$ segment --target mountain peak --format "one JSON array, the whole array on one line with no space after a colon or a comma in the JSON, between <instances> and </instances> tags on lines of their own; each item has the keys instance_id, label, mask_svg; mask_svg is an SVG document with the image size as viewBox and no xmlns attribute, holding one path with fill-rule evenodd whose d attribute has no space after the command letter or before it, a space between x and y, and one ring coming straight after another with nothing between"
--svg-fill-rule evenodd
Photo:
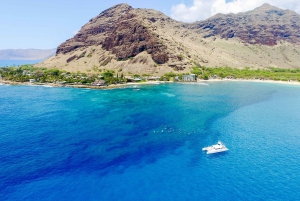
<instances>
[{"instance_id":1,"label":"mountain peak","mask_svg":"<svg viewBox=\"0 0 300 201\"><path fill-rule=\"evenodd\" d=\"M266 8L270 8L275 7L267 3L265 3L261 6L260 7Z\"/></svg>"},{"instance_id":2,"label":"mountain peak","mask_svg":"<svg viewBox=\"0 0 300 201\"><path fill-rule=\"evenodd\" d=\"M118 4L112 7L113 8L119 8L130 7L131 9L131 6L129 4L125 3L122 3Z\"/></svg>"},{"instance_id":3,"label":"mountain peak","mask_svg":"<svg viewBox=\"0 0 300 201\"><path fill-rule=\"evenodd\" d=\"M260 11L275 10L282 10L280 8L273 6L267 3L264 3L264 4L260 6L253 10L256 11Z\"/></svg>"},{"instance_id":4,"label":"mountain peak","mask_svg":"<svg viewBox=\"0 0 300 201\"><path fill-rule=\"evenodd\" d=\"M119 13L119 14L126 13L134 9L129 5L125 3L121 3L123 4L118 4L107 9L103 11L100 15L101 16L103 15L112 16Z\"/></svg>"},{"instance_id":5,"label":"mountain peak","mask_svg":"<svg viewBox=\"0 0 300 201\"><path fill-rule=\"evenodd\" d=\"M125 3L120 3L122 4L118 4L108 9L109 10L116 10L120 11L129 10L133 9L131 6Z\"/></svg>"}]
</instances>

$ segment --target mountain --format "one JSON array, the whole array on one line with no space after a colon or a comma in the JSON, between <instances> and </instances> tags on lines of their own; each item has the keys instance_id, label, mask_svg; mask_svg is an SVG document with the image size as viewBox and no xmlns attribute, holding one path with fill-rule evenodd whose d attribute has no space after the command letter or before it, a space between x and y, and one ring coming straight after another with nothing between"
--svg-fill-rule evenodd
<instances>
[{"instance_id":1,"label":"mountain","mask_svg":"<svg viewBox=\"0 0 300 201\"><path fill-rule=\"evenodd\" d=\"M2 49L4 50L0 50L0 60L42 60L50 57L54 55L55 55L55 53L56 49Z\"/></svg>"},{"instance_id":2,"label":"mountain","mask_svg":"<svg viewBox=\"0 0 300 201\"><path fill-rule=\"evenodd\" d=\"M300 52L300 15L290 10L284 10L265 4L251 11L237 14L218 14L203 21L192 23L185 23L174 20L160 12L150 9L135 9L126 4L120 4L104 11L84 25L74 37L64 42L57 48L56 55L37 65L39 66L63 69L73 72L81 71L86 72L99 72L107 69L111 69L128 74L162 74L173 71L190 72L191 68L195 62L208 67L227 66L239 68L248 67L259 68L272 67L291 68L300 67L298 63Z\"/></svg>"},{"instance_id":3,"label":"mountain","mask_svg":"<svg viewBox=\"0 0 300 201\"><path fill-rule=\"evenodd\" d=\"M263 4L262 6L248 12L235 14L230 14L226 15L222 14L218 14L202 22L192 23L191 28L202 34L206 37L218 36L224 39L233 38L237 38L246 43L253 44L257 44L273 46L276 45L281 41L285 41L294 44L300 44L300 15L295 12L288 10L283 10L267 4Z\"/></svg>"}]
</instances>

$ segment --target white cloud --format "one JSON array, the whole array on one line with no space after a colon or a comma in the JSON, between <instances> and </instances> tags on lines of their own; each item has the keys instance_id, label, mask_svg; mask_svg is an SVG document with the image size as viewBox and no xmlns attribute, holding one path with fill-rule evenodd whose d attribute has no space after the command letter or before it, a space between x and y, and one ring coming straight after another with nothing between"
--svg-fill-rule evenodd
<instances>
[{"instance_id":1,"label":"white cloud","mask_svg":"<svg viewBox=\"0 0 300 201\"><path fill-rule=\"evenodd\" d=\"M199 20L203 20L215 14L220 13L235 13L248 11L260 6L265 3L268 3L274 6L284 9L288 9L293 10L300 13L300 1L298 0L239 0L233 0L227 3L226 0L194 0L192 6L187 6L183 3L177 5L173 5L171 9L171 17L177 20L188 22L193 22Z\"/></svg>"}]
</instances>

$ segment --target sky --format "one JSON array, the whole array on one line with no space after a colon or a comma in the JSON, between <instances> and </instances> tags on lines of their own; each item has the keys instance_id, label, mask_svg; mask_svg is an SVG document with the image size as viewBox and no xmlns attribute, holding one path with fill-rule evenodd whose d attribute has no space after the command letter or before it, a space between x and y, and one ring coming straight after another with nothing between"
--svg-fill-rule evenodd
<instances>
[{"instance_id":1,"label":"sky","mask_svg":"<svg viewBox=\"0 0 300 201\"><path fill-rule=\"evenodd\" d=\"M26 49L30 48L43 49L55 48L67 39L72 38L77 31L92 18L96 16L106 9L120 3L126 3L135 8L150 8L158 10L177 20L187 22L191 22L203 20L217 13L233 13L244 12L256 8L264 3L268 3L283 9L289 9L300 13L300 0L208 0L149 0L145 1L137 0L49 0L6 0L1 2L0 21L1 26L0 37L0 49Z\"/></svg>"}]
</instances>

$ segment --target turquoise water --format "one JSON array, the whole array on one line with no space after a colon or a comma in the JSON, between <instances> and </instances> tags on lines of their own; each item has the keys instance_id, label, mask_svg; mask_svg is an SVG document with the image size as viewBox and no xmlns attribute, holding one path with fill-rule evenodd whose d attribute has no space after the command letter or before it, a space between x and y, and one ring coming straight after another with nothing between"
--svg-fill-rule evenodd
<instances>
[{"instance_id":1,"label":"turquoise water","mask_svg":"<svg viewBox=\"0 0 300 201\"><path fill-rule=\"evenodd\" d=\"M14 66L18 66L28 64L35 64L40 62L43 60L0 60L0 67Z\"/></svg>"},{"instance_id":2,"label":"turquoise water","mask_svg":"<svg viewBox=\"0 0 300 201\"><path fill-rule=\"evenodd\" d=\"M288 85L236 82L202 84L166 84L146 86L138 86L140 90L133 88L106 90L72 89L68 88L49 88L38 86L0 86L0 200L295 200L300 190L299 140L300 134L300 87ZM228 152L215 155L207 155L201 151L202 147L216 143L220 139L230 148Z\"/></svg>"}]
</instances>

